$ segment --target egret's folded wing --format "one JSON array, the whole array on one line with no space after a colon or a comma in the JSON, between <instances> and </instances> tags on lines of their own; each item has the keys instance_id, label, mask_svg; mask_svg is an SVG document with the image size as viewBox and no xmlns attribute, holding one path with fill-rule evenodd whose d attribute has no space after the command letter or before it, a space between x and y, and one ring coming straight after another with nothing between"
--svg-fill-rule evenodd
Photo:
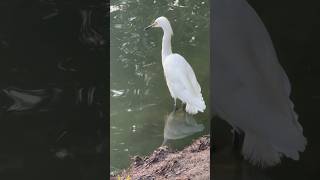
<instances>
[{"instance_id":1,"label":"egret's folded wing","mask_svg":"<svg viewBox=\"0 0 320 180\"><path fill-rule=\"evenodd\" d=\"M181 55L175 54L168 56L167 58L164 67L166 73L166 77L167 81L172 84L172 87L176 89L176 94L179 93L183 93L183 90L187 90L192 96L197 97L199 93L197 87L194 87L195 82L192 81L196 81L195 76L193 79L194 74L193 70L189 67L187 66L190 66Z\"/></svg>"},{"instance_id":2,"label":"egret's folded wing","mask_svg":"<svg viewBox=\"0 0 320 180\"><path fill-rule=\"evenodd\" d=\"M201 88L196 78L196 76L192 68L189 63L185 60L185 58L178 54L174 54L169 57L168 63L170 63L175 64L170 67L174 67L174 71L173 69L175 75L178 76L180 83L187 89L195 96L197 97L201 96Z\"/></svg>"},{"instance_id":3,"label":"egret's folded wing","mask_svg":"<svg viewBox=\"0 0 320 180\"><path fill-rule=\"evenodd\" d=\"M198 95L201 95L201 88L198 82L195 74L191 66L189 66L191 65L187 63L187 69L186 69L188 77L191 82L195 92L197 92Z\"/></svg>"}]
</instances>

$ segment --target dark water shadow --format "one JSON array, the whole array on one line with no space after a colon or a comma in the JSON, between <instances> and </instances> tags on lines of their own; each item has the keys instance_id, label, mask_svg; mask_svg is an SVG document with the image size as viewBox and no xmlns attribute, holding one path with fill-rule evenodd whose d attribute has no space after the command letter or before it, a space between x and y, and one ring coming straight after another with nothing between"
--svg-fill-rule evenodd
<instances>
[{"instance_id":1,"label":"dark water shadow","mask_svg":"<svg viewBox=\"0 0 320 180\"><path fill-rule=\"evenodd\" d=\"M108 61L105 45L102 41L105 30L105 2L101 1L47 0L33 0L29 1L19 0L5 0L0 2L0 60L0 146L0 179L45 179L49 180L64 179L102 179L108 177L107 165L108 147L107 130L108 126L107 115L107 79L108 75L106 69Z\"/></svg>"}]
</instances>

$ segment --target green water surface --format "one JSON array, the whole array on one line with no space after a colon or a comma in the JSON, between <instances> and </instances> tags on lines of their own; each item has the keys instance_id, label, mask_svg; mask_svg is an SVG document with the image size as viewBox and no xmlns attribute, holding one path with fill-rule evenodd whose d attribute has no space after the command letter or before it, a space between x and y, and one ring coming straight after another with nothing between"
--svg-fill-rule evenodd
<instances>
[{"instance_id":1,"label":"green water surface","mask_svg":"<svg viewBox=\"0 0 320 180\"><path fill-rule=\"evenodd\" d=\"M174 0L111 0L110 9L110 50L111 54L110 59L110 121L110 158L111 172L115 172L128 167L131 156L138 155L144 156L151 153L164 142L164 136L171 139L166 140L165 143L175 149L180 149L189 144L196 138L209 132L209 77L209 18L210 14L209 9L210 5L208 0ZM192 67L202 88L202 92L207 106L205 113L201 113L192 117L183 113L183 111L173 112L173 102L165 82L161 60L161 50L162 30L158 28L145 31L143 29L159 16L166 16L171 23L174 33L172 40L173 53L178 53L185 57Z\"/></svg>"}]
</instances>

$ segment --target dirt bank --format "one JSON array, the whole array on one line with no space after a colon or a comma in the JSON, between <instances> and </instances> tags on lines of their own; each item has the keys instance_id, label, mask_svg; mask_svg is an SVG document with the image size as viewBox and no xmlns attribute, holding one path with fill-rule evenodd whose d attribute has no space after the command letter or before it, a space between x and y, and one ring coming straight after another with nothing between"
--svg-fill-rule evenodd
<instances>
[{"instance_id":1,"label":"dirt bank","mask_svg":"<svg viewBox=\"0 0 320 180\"><path fill-rule=\"evenodd\" d=\"M209 174L210 160L210 139L207 135L194 141L192 144L181 151L172 152L165 146L160 147L153 152L150 156L144 157L135 156L131 165L128 169L124 171L120 174L121 180L126 178L126 177L130 176L130 180L162 180L166 179L175 180L209 180L210 172ZM111 180L117 180L117 177L112 177Z\"/></svg>"}]
</instances>

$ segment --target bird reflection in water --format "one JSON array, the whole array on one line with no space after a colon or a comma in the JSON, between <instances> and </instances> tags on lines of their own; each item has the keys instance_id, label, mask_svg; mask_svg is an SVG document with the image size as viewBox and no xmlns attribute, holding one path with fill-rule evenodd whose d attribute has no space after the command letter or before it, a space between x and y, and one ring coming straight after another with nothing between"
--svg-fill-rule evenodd
<instances>
[{"instance_id":1,"label":"bird reflection in water","mask_svg":"<svg viewBox=\"0 0 320 180\"><path fill-rule=\"evenodd\" d=\"M202 124L198 124L192 115L191 115L187 113L181 108L180 109L173 111L166 117L165 121L164 134L163 133L164 139L162 145L166 145L170 147L169 140L175 140L182 139L204 130L204 125Z\"/></svg>"}]
</instances>

